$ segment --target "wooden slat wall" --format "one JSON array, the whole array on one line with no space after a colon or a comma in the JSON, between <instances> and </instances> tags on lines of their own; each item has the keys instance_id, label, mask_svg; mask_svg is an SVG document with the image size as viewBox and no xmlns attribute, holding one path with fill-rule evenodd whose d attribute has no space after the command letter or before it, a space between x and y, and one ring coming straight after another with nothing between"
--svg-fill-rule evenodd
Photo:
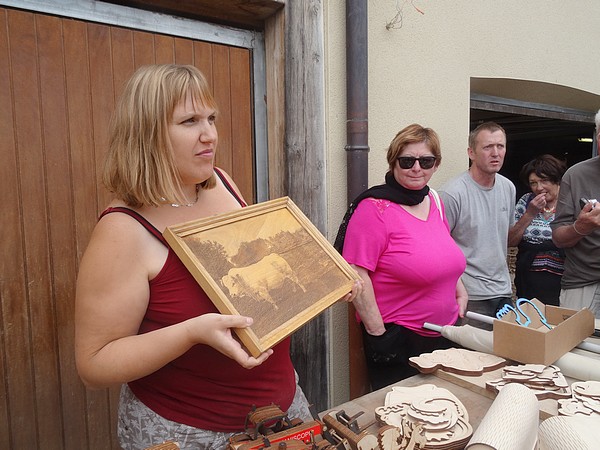
<instances>
[{"instance_id":1,"label":"wooden slat wall","mask_svg":"<svg viewBox=\"0 0 600 450\"><path fill-rule=\"evenodd\" d=\"M98 214L111 197L100 185L100 170L108 139L108 123L115 99L134 69L142 64L170 62L194 64L206 73L220 107L218 123L220 141L216 163L233 175L248 201L254 200L254 184L250 54L248 50L9 9L0 8L0 187L4 199L0 223L0 375L4 381L0 390L0 449L99 449L118 448L115 437L118 390L86 391L76 373L73 351L73 324L75 281L79 261L84 251Z\"/></svg>"}]
</instances>

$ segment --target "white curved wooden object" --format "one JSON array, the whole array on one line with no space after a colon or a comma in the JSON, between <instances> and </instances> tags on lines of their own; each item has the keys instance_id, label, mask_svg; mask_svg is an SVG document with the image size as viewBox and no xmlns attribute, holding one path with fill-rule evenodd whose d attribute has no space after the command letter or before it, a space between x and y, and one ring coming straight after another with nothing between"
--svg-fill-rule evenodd
<instances>
[{"instance_id":1,"label":"white curved wooden object","mask_svg":"<svg viewBox=\"0 0 600 450\"><path fill-rule=\"evenodd\" d=\"M539 450L562 450L566 449L589 450L597 450L600 442L600 420L595 418L576 416L555 416L545 420L539 425Z\"/></svg>"},{"instance_id":2,"label":"white curved wooden object","mask_svg":"<svg viewBox=\"0 0 600 450\"><path fill-rule=\"evenodd\" d=\"M536 448L539 411L538 400L531 390L521 384L509 384L502 389L490 407L465 449L472 450L532 450Z\"/></svg>"}]
</instances>

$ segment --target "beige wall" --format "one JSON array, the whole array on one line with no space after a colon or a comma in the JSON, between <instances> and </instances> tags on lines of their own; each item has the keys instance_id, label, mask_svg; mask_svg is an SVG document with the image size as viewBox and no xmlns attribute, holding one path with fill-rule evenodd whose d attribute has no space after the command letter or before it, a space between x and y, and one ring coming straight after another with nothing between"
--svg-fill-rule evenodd
<instances>
[{"instance_id":1,"label":"beige wall","mask_svg":"<svg viewBox=\"0 0 600 450\"><path fill-rule=\"evenodd\" d=\"M581 109L600 109L600 2L593 0L566 2L562 0L465 0L443 1L364 0L368 2L369 24L369 185L381 183L386 169L385 150L396 132L410 123L417 122L437 130L442 140L443 163L430 183L435 188L467 167L466 147L469 122L469 96L472 77L526 80L533 83L485 83L488 93L522 100L550 103ZM326 103L326 134L328 158L328 230L331 241L346 207L346 175L345 32L345 0L325 1ZM334 373L331 403L335 405L348 399L348 358L345 305L337 305L332 316L332 368ZM403 7L402 21L398 28L387 30L386 25L396 14L396 5ZM574 97L572 89L583 91ZM418 7L424 14L419 13L411 4Z\"/></svg>"}]
</instances>

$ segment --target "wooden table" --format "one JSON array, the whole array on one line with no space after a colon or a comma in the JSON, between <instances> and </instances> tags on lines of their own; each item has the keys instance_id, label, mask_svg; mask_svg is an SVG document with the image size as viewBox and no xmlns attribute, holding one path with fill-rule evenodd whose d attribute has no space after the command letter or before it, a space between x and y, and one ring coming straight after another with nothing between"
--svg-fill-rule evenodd
<instances>
[{"instance_id":1,"label":"wooden table","mask_svg":"<svg viewBox=\"0 0 600 450\"><path fill-rule=\"evenodd\" d=\"M361 430L365 427L373 433L379 428L375 422L374 409L380 406L384 406L385 396L393 386L413 387L428 383L446 389L456 396L464 405L469 415L469 421L474 430L476 430L497 395L495 392L486 389L486 381L501 378L502 369L498 369L476 377L462 376L439 370L431 374L419 374L394 384L345 403L320 413L320 418L330 411L344 411L351 418L362 411L364 413L356 420ZM539 400L540 416L540 421L558 414L558 405L557 400L551 399ZM573 348L572 353L584 355L600 361L600 354L592 353ZM590 337L585 341L600 346L600 339ZM570 386L577 379L565 377Z\"/></svg>"},{"instance_id":2,"label":"wooden table","mask_svg":"<svg viewBox=\"0 0 600 450\"><path fill-rule=\"evenodd\" d=\"M331 411L344 411L348 416L352 417L361 412L364 412L357 420L360 430L366 429L371 432L376 433L378 426L375 421L374 409L384 405L386 394L390 391L393 386L413 387L425 384L433 384L438 387L446 389L456 396L464 405L469 415L469 421L474 430L477 428L493 401L493 398L471 390L447 380L438 377L432 374L419 374L389 386L365 395L356 399L349 401L329 410L323 412L319 415L322 417L327 413Z\"/></svg>"}]
</instances>

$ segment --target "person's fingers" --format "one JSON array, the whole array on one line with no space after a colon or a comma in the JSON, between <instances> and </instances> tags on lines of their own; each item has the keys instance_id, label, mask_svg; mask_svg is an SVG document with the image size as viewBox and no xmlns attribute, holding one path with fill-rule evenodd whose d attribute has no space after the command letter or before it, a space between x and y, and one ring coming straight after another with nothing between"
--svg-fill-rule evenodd
<instances>
[{"instance_id":1,"label":"person's fingers","mask_svg":"<svg viewBox=\"0 0 600 450\"><path fill-rule=\"evenodd\" d=\"M253 357L248 355L243 349L240 349L240 353L233 355L233 359L237 361L242 367L249 369L256 367L265 362L273 353L272 349L267 350L257 357Z\"/></svg>"},{"instance_id":2,"label":"person's fingers","mask_svg":"<svg viewBox=\"0 0 600 450\"><path fill-rule=\"evenodd\" d=\"M222 322L225 327L230 328L247 328L253 324L253 318L239 315L222 315Z\"/></svg>"}]
</instances>

